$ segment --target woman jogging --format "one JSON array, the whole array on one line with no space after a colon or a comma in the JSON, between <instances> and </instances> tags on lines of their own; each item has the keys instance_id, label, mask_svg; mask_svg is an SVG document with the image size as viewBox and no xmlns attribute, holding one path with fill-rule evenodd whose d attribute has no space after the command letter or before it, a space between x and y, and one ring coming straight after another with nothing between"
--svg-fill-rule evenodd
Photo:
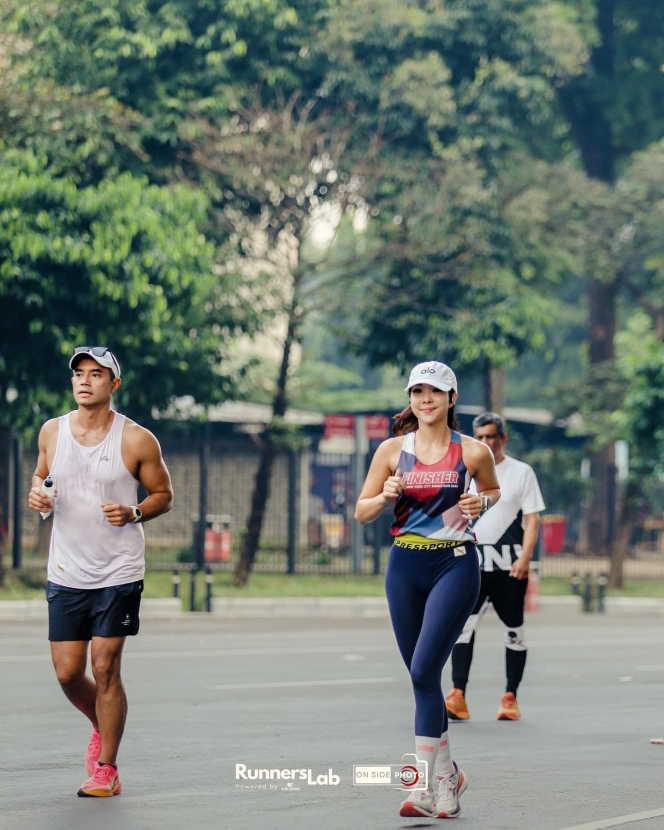
<instances>
[{"instance_id":1,"label":"woman jogging","mask_svg":"<svg viewBox=\"0 0 664 830\"><path fill-rule=\"evenodd\" d=\"M355 518L362 524L375 520L389 504L394 503L395 521L390 531L394 538L386 574L386 593L397 644L411 677L415 699L415 754L428 763L429 787L409 793L400 810L400 816L454 818L460 814L459 797L468 784L463 772L451 758L448 734L448 721L441 685L441 671L476 602L480 585L479 563L470 522L498 501L500 494L492 453L477 440L458 434L454 408L457 397L457 380L449 366L433 361L414 366L406 388L411 404L396 417L393 431L397 437L382 442L375 454L356 508ZM467 493L471 478L475 481L477 495Z\"/></svg>"}]
</instances>

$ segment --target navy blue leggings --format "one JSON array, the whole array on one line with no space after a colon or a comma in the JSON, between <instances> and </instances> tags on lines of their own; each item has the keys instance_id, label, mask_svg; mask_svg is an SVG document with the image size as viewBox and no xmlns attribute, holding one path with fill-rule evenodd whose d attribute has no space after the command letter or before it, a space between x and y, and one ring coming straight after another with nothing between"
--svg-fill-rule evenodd
<instances>
[{"instance_id":1,"label":"navy blue leggings","mask_svg":"<svg viewBox=\"0 0 664 830\"><path fill-rule=\"evenodd\" d=\"M391 546L386 576L386 593L393 626L399 649L410 674L416 702L415 735L437 737L447 730L448 719L441 686L441 672L476 602L480 587L480 572L477 552L473 543L465 543L466 555L455 556L455 547L434 551L420 551Z\"/></svg>"}]
</instances>

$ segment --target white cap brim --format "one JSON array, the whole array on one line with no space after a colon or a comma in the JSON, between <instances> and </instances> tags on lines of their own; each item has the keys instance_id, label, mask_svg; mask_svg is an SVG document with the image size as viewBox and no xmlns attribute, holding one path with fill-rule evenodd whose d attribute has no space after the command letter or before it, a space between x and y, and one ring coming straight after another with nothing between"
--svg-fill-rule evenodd
<instances>
[{"instance_id":1,"label":"white cap brim","mask_svg":"<svg viewBox=\"0 0 664 830\"><path fill-rule=\"evenodd\" d=\"M74 355L73 355L69 362L69 368L74 369L74 363L80 359L89 358L93 360L103 367L110 369L114 376L115 377L120 378L121 377L119 364L111 358L106 355L102 357L97 356L90 353L80 352Z\"/></svg>"},{"instance_id":2,"label":"white cap brim","mask_svg":"<svg viewBox=\"0 0 664 830\"><path fill-rule=\"evenodd\" d=\"M417 385L429 385L442 391L447 391L454 390L454 387L449 384L446 384L442 382L438 382L432 379L424 381L418 381L406 387L404 391L408 392L412 388Z\"/></svg>"}]
</instances>

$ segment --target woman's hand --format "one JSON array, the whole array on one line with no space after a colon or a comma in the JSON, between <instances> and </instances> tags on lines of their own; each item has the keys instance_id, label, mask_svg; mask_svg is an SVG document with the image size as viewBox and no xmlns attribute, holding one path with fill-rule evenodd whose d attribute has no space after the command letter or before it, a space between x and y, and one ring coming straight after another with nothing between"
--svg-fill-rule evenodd
<instances>
[{"instance_id":1,"label":"woman's hand","mask_svg":"<svg viewBox=\"0 0 664 830\"><path fill-rule=\"evenodd\" d=\"M467 492L461 496L458 503L464 518L470 520L474 520L482 513L484 504L483 498L477 495Z\"/></svg>"},{"instance_id":2,"label":"woman's hand","mask_svg":"<svg viewBox=\"0 0 664 830\"><path fill-rule=\"evenodd\" d=\"M388 477L383 486L383 496L386 501L394 501L403 491L405 486L402 476L401 470L397 469L393 475Z\"/></svg>"}]
</instances>

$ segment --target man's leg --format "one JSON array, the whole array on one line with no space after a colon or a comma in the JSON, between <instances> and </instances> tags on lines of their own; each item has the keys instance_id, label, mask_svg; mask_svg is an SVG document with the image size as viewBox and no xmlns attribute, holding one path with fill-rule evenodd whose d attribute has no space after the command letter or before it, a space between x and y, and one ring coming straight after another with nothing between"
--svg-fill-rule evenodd
<instances>
[{"instance_id":1,"label":"man's leg","mask_svg":"<svg viewBox=\"0 0 664 830\"><path fill-rule=\"evenodd\" d=\"M57 678L65 695L91 722L97 729L96 702L97 690L93 680L86 676L87 655L88 641L53 641L50 643L53 663Z\"/></svg>"},{"instance_id":2,"label":"man's leg","mask_svg":"<svg viewBox=\"0 0 664 830\"><path fill-rule=\"evenodd\" d=\"M480 594L474 608L463 629L452 652L452 660L451 665L453 686L465 694L468 679L473 656L473 649L476 631L482 618L488 607L489 602L485 584L485 575L482 571Z\"/></svg>"},{"instance_id":3,"label":"man's leg","mask_svg":"<svg viewBox=\"0 0 664 830\"><path fill-rule=\"evenodd\" d=\"M125 637L105 637L93 636L91 650L92 668L96 683L96 713L98 728L102 742L102 752L99 760L100 764L116 764L117 755L125 724L128 710L126 694L121 677L121 658Z\"/></svg>"},{"instance_id":4,"label":"man's leg","mask_svg":"<svg viewBox=\"0 0 664 830\"><path fill-rule=\"evenodd\" d=\"M504 633L506 674L507 678L505 694L503 696L497 717L501 720L518 720L521 715L516 699L518 688L523 677L527 655L527 651L523 626L525 599L528 579L518 580L505 571L495 575L498 582L492 593L492 601L496 612L501 621Z\"/></svg>"}]
</instances>

